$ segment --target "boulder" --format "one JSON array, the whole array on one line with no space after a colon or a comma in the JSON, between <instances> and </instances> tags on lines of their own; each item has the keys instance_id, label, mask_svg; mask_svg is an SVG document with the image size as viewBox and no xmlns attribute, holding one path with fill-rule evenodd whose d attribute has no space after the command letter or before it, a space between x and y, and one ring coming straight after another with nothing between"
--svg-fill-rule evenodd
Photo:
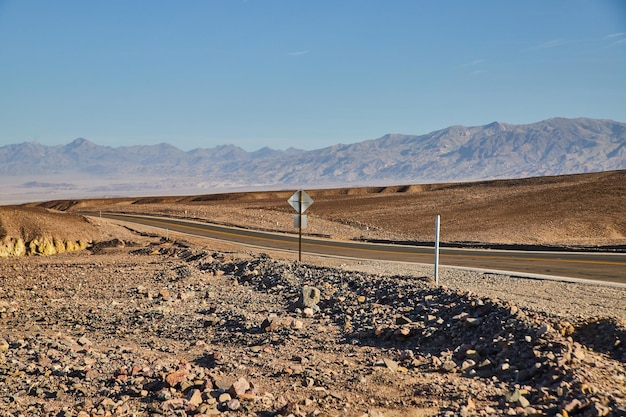
<instances>
[{"instance_id":1,"label":"boulder","mask_svg":"<svg viewBox=\"0 0 626 417\"><path fill-rule=\"evenodd\" d=\"M301 307L305 308L309 307L315 309L321 298L321 294L319 289L315 287L311 286L304 286L302 289L300 298L299 303Z\"/></svg>"}]
</instances>

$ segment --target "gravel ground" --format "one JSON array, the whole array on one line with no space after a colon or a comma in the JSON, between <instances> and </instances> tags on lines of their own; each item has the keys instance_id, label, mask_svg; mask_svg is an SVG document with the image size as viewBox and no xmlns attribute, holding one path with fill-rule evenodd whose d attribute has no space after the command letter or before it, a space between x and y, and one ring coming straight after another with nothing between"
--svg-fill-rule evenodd
<instances>
[{"instance_id":1,"label":"gravel ground","mask_svg":"<svg viewBox=\"0 0 626 417\"><path fill-rule=\"evenodd\" d=\"M87 251L50 256L0 259L0 415L96 416L101 415L390 416L525 415L570 416L626 415L626 325L626 288L514 278L507 276L449 269L441 270L440 286L433 284L431 267L397 263L353 261L330 258L306 258L303 264L294 261L291 253L260 254L225 243L172 236L170 242L149 233L136 233L99 219L93 223L115 239L98 242Z\"/></svg>"}]
</instances>

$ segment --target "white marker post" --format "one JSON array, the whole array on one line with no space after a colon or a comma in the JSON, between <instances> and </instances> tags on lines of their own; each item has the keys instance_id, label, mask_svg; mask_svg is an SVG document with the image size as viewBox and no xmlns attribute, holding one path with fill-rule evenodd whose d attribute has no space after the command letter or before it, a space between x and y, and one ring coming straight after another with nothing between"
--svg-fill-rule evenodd
<instances>
[{"instance_id":1,"label":"white marker post","mask_svg":"<svg viewBox=\"0 0 626 417\"><path fill-rule=\"evenodd\" d=\"M436 215L435 237L435 248L434 271L434 276L436 284L438 285L439 281L438 277L439 251L440 224L440 215Z\"/></svg>"}]
</instances>

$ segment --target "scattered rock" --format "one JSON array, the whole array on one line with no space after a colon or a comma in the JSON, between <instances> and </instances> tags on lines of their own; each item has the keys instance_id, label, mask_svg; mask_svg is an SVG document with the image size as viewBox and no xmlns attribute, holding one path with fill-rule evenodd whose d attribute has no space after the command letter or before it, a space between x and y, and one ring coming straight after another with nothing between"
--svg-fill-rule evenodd
<instances>
[{"instance_id":1,"label":"scattered rock","mask_svg":"<svg viewBox=\"0 0 626 417\"><path fill-rule=\"evenodd\" d=\"M233 383L229 389L229 393L235 398L241 397L245 395L251 388L250 383L244 378L239 378L238 380Z\"/></svg>"},{"instance_id":2,"label":"scattered rock","mask_svg":"<svg viewBox=\"0 0 626 417\"><path fill-rule=\"evenodd\" d=\"M311 308L315 309L321 298L321 294L319 289L315 287L311 286L304 286L302 289L300 298L299 303L303 308Z\"/></svg>"},{"instance_id":3,"label":"scattered rock","mask_svg":"<svg viewBox=\"0 0 626 417\"><path fill-rule=\"evenodd\" d=\"M626 406L621 341L625 329L618 321L588 323L584 334L580 322L570 323L524 306L524 310L500 300L437 286L414 277L380 275L293 263L280 263L268 257L237 259L233 255L194 250L191 246L165 241L133 251L132 262L122 255L131 248L117 247L115 263L100 255L73 264L24 258L19 264L0 263L0 413L67 415L179 415L262 414L303 416L344 415L378 416L413 407L441 415L553 415L558 411L572 415L602 416L621 411ZM314 281L324 292L324 301L318 288L305 285ZM300 297L299 309L291 308Z\"/></svg>"}]
</instances>

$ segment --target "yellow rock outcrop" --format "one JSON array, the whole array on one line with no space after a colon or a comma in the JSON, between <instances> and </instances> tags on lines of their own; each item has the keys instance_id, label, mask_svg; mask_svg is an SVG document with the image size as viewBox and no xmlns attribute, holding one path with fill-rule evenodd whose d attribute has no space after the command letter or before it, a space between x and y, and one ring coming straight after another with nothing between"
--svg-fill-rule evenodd
<instances>
[{"instance_id":1,"label":"yellow rock outcrop","mask_svg":"<svg viewBox=\"0 0 626 417\"><path fill-rule=\"evenodd\" d=\"M18 239L6 237L0 241L0 256L1 258L25 255L26 251L26 247L22 238Z\"/></svg>"},{"instance_id":2,"label":"yellow rock outcrop","mask_svg":"<svg viewBox=\"0 0 626 417\"><path fill-rule=\"evenodd\" d=\"M0 258L16 257L23 256L48 256L62 253L87 249L88 243L84 240L74 241L64 241L61 239L44 237L34 239L26 243L20 238L5 237L0 240Z\"/></svg>"}]
</instances>

